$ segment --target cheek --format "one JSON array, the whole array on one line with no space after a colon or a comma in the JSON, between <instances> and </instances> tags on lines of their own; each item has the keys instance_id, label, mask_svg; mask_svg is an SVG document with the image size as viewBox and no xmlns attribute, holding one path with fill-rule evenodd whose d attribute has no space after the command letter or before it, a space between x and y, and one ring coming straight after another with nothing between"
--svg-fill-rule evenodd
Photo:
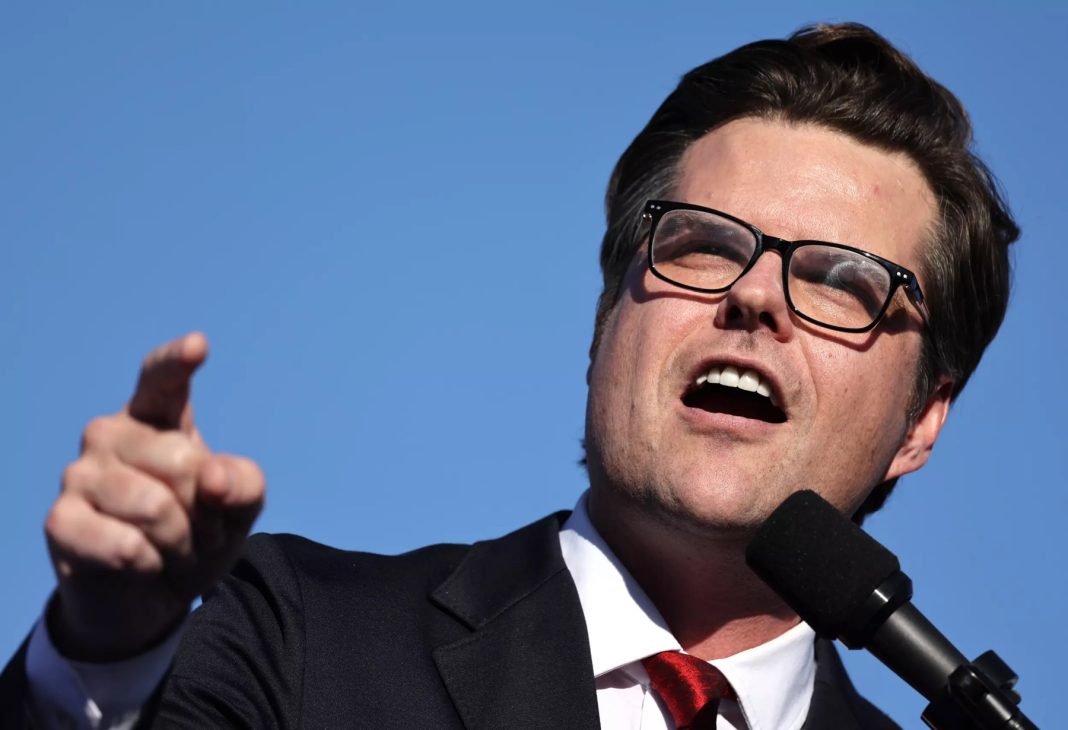
<instances>
[{"instance_id":1,"label":"cheek","mask_svg":"<svg viewBox=\"0 0 1068 730\"><path fill-rule=\"evenodd\" d=\"M619 419L631 429L654 421L651 411L661 407L670 394L667 389L672 381L668 376L673 359L685 337L694 327L694 305L668 296L653 294L643 301L636 301L625 292L626 299L620 302L607 320L591 372L591 400L597 413L608 420Z\"/></svg>"},{"instance_id":2,"label":"cheek","mask_svg":"<svg viewBox=\"0 0 1068 730\"><path fill-rule=\"evenodd\" d=\"M887 432L896 433L903 426L912 385L913 368L904 364L915 361L907 356L906 348L894 338L886 338L874 343L868 350L858 350L836 343L832 346L810 348L809 359L820 410L824 413L824 426L836 432L849 434L857 439L883 438Z\"/></svg>"},{"instance_id":3,"label":"cheek","mask_svg":"<svg viewBox=\"0 0 1068 730\"><path fill-rule=\"evenodd\" d=\"M627 301L628 326L640 334L643 344L663 350L677 347L701 328L712 329L715 317L716 303L709 295L700 295L683 291L664 282L647 273L641 283L640 298Z\"/></svg>"},{"instance_id":4,"label":"cheek","mask_svg":"<svg viewBox=\"0 0 1068 730\"><path fill-rule=\"evenodd\" d=\"M653 374L670 354L695 326L695 321L707 316L708 323L712 321L706 306L673 295L673 291L663 291L662 287L668 286L648 275L634 288L628 289L607 320L600 354L632 366L636 373ZM636 367L637 363L644 363L645 367Z\"/></svg>"}]
</instances>

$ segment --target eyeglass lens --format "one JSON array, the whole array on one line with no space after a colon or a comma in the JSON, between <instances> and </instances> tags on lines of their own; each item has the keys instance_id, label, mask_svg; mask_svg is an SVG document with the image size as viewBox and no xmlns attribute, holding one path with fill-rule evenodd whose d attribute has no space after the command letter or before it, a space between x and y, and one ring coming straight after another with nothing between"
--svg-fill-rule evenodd
<instances>
[{"instance_id":1,"label":"eyeglass lens","mask_svg":"<svg viewBox=\"0 0 1068 730\"><path fill-rule=\"evenodd\" d=\"M815 243L800 245L794 249L789 262L785 291L794 308L803 315L824 324L847 328L863 328L874 322L884 308L891 290L891 276L883 266L859 253L829 245ZM678 209L665 212L657 225L652 246L652 264L656 271L668 279L684 286L709 290L725 290L734 284L751 260L758 246L757 236L748 228L732 220L704 211Z\"/></svg>"}]
</instances>

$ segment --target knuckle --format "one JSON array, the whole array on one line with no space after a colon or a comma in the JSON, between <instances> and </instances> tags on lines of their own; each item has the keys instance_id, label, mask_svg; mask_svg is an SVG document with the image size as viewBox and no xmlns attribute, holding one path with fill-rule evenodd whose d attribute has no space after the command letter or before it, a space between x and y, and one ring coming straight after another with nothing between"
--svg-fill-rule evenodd
<instances>
[{"instance_id":1,"label":"knuckle","mask_svg":"<svg viewBox=\"0 0 1068 730\"><path fill-rule=\"evenodd\" d=\"M113 467L101 474L99 479L100 483L100 498L107 500L120 500L129 499L131 494L136 490L135 476L121 468Z\"/></svg>"},{"instance_id":2,"label":"knuckle","mask_svg":"<svg viewBox=\"0 0 1068 730\"><path fill-rule=\"evenodd\" d=\"M151 537L152 544L158 549L173 555L187 555L191 544L192 530L190 520L182 513L178 513L172 518L154 528Z\"/></svg>"},{"instance_id":3,"label":"knuckle","mask_svg":"<svg viewBox=\"0 0 1068 730\"><path fill-rule=\"evenodd\" d=\"M140 498L139 512L147 523L155 525L164 522L170 514L173 506L173 497L168 493L158 489L145 489Z\"/></svg>"},{"instance_id":4,"label":"knuckle","mask_svg":"<svg viewBox=\"0 0 1068 730\"><path fill-rule=\"evenodd\" d=\"M70 512L69 507L69 502L67 497L62 496L53 503L48 512L45 519L45 531L47 536L54 540L60 540L67 530Z\"/></svg>"},{"instance_id":5,"label":"knuckle","mask_svg":"<svg viewBox=\"0 0 1068 730\"><path fill-rule=\"evenodd\" d=\"M106 416L101 416L93 419L88 423L83 431L82 438L82 442L83 450L97 449L105 446L110 442L116 429L115 418Z\"/></svg>"},{"instance_id":6,"label":"knuckle","mask_svg":"<svg viewBox=\"0 0 1068 730\"><path fill-rule=\"evenodd\" d=\"M142 563L142 555L144 544L144 539L139 532L131 530L119 533L114 539L112 547L112 555L115 567L123 569L135 568Z\"/></svg>"},{"instance_id":7,"label":"knuckle","mask_svg":"<svg viewBox=\"0 0 1068 730\"><path fill-rule=\"evenodd\" d=\"M61 481L63 491L85 492L96 482L98 475L97 467L85 459L78 459L67 466L63 471Z\"/></svg>"},{"instance_id":8,"label":"knuckle","mask_svg":"<svg viewBox=\"0 0 1068 730\"><path fill-rule=\"evenodd\" d=\"M188 439L184 438L179 442L169 449L167 459L167 468L170 474L182 477L191 477L195 475L204 459L200 449L196 448Z\"/></svg>"}]
</instances>

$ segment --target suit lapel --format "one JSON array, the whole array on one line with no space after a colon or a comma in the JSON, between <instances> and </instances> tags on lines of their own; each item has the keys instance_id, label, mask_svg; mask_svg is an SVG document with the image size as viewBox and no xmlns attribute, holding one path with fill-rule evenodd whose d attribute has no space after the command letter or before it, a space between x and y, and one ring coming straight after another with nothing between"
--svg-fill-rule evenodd
<instances>
[{"instance_id":1,"label":"suit lapel","mask_svg":"<svg viewBox=\"0 0 1068 730\"><path fill-rule=\"evenodd\" d=\"M847 674L832 641L826 638L817 638L815 646L815 651L817 667L813 694L808 715L802 730L889 730L899 727L858 694Z\"/></svg>"},{"instance_id":2,"label":"suit lapel","mask_svg":"<svg viewBox=\"0 0 1068 730\"><path fill-rule=\"evenodd\" d=\"M458 641L438 647L434 652L434 660L467 730L496 730L500 728L599 728L598 713L587 632L575 586L560 556L558 531L565 514L557 514L495 541L476 543L454 573L430 596L433 601L465 624L472 632Z\"/></svg>"}]
</instances>

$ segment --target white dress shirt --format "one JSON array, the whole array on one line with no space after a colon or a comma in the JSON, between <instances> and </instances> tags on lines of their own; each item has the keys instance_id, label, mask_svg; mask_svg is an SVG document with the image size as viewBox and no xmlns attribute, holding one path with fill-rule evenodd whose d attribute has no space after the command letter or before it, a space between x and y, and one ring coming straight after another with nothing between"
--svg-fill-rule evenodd
<instances>
[{"instance_id":1,"label":"white dress shirt","mask_svg":"<svg viewBox=\"0 0 1068 730\"><path fill-rule=\"evenodd\" d=\"M590 522L584 493L559 534L563 558L575 582L587 625L601 725L606 730L674 730L674 723L652 688L640 660L661 651L682 649L656 608ZM738 701L722 700L717 725L718 730L796 730L802 727L808 712L815 679L814 632L802 622L769 642L712 663L728 679L737 694Z\"/></svg>"},{"instance_id":2,"label":"white dress shirt","mask_svg":"<svg viewBox=\"0 0 1068 730\"><path fill-rule=\"evenodd\" d=\"M136 724L141 708L164 677L178 646L182 634L181 627L158 646L139 656L119 662L97 664L71 661L61 655L53 645L43 615L34 628L27 651L26 671L35 721L42 728L72 730L127 730Z\"/></svg>"},{"instance_id":3,"label":"white dress shirt","mask_svg":"<svg viewBox=\"0 0 1068 730\"><path fill-rule=\"evenodd\" d=\"M663 650L681 650L656 608L605 543L588 518L585 493L559 535L564 560L575 581L589 636L601 726L606 730L674 730L674 723L649 685L649 679L639 660ZM42 727L87 730L125 730L135 724L140 708L164 676L177 648L180 631L146 654L114 664L91 664L69 661L56 651L42 617L34 629L28 649L26 669L37 720ZM815 670L812 629L802 623L768 643L712 663L728 678L739 699L720 704L719 730L796 730L802 726L811 700Z\"/></svg>"}]
</instances>

